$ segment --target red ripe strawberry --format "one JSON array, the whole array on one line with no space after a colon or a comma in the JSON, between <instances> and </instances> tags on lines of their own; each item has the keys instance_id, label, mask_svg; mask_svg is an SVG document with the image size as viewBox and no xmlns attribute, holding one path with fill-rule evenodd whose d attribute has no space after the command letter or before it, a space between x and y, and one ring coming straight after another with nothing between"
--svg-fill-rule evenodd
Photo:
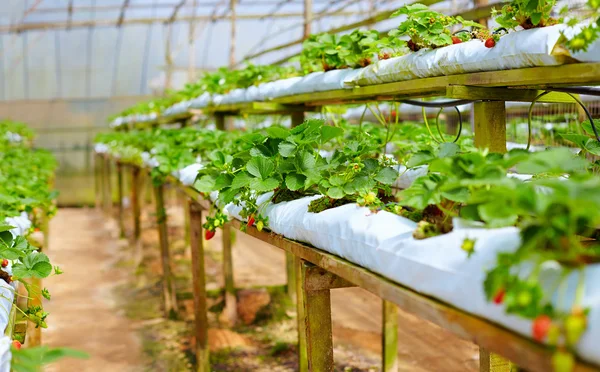
<instances>
[{"instance_id":1,"label":"red ripe strawberry","mask_svg":"<svg viewBox=\"0 0 600 372\"><path fill-rule=\"evenodd\" d=\"M453 44L457 44L462 43L462 40L458 37L456 36L452 36L452 42Z\"/></svg>"},{"instance_id":2,"label":"red ripe strawberry","mask_svg":"<svg viewBox=\"0 0 600 372\"><path fill-rule=\"evenodd\" d=\"M12 343L13 347L18 350L21 349L22 345L20 341L16 340L13 340Z\"/></svg>"},{"instance_id":3,"label":"red ripe strawberry","mask_svg":"<svg viewBox=\"0 0 600 372\"><path fill-rule=\"evenodd\" d=\"M205 235L205 239L208 240L212 239L214 236L215 235L215 231L213 230L206 230Z\"/></svg>"},{"instance_id":4,"label":"red ripe strawberry","mask_svg":"<svg viewBox=\"0 0 600 372\"><path fill-rule=\"evenodd\" d=\"M493 299L494 303L498 305L501 304L502 304L506 292L505 292L504 288L500 288L496 293Z\"/></svg>"},{"instance_id":5,"label":"red ripe strawberry","mask_svg":"<svg viewBox=\"0 0 600 372\"><path fill-rule=\"evenodd\" d=\"M7 267L9 263L7 259L3 259L1 265L3 267Z\"/></svg>"},{"instance_id":6,"label":"red ripe strawberry","mask_svg":"<svg viewBox=\"0 0 600 372\"><path fill-rule=\"evenodd\" d=\"M251 215L248 219L247 226L249 227L254 225L255 221L255 219L253 215Z\"/></svg>"},{"instance_id":7,"label":"red ripe strawberry","mask_svg":"<svg viewBox=\"0 0 600 372\"><path fill-rule=\"evenodd\" d=\"M541 342L545 339L552 324L552 320L549 316L545 315L540 315L534 319L532 326L532 333L533 337L536 341Z\"/></svg>"},{"instance_id":8,"label":"red ripe strawberry","mask_svg":"<svg viewBox=\"0 0 600 372\"><path fill-rule=\"evenodd\" d=\"M493 48L496 44L496 42L493 37L492 39L491 37L486 40L484 45L488 48Z\"/></svg>"}]
</instances>

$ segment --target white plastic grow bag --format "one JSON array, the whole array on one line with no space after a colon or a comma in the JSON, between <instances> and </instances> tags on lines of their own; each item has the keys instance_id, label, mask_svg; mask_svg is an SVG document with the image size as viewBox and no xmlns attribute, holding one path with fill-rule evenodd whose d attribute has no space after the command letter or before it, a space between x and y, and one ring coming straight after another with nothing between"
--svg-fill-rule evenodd
<instances>
[{"instance_id":1,"label":"white plastic grow bag","mask_svg":"<svg viewBox=\"0 0 600 372\"><path fill-rule=\"evenodd\" d=\"M541 66L553 66L565 63L568 59L568 52L556 46L562 32L567 29L567 25L557 25L547 27L524 30L510 33L502 37L493 48L486 48L483 42L479 40L474 40L437 49L423 49L403 56L380 61L363 69L357 76L346 80L346 85L350 87L385 83L437 76L459 74L473 72L490 71Z\"/></svg>"},{"instance_id":2,"label":"white plastic grow bag","mask_svg":"<svg viewBox=\"0 0 600 372\"><path fill-rule=\"evenodd\" d=\"M210 94L206 92L195 98L190 101L190 108L201 109L199 108L204 108L210 104L211 100L211 94Z\"/></svg>"},{"instance_id":3,"label":"white plastic grow bag","mask_svg":"<svg viewBox=\"0 0 600 372\"><path fill-rule=\"evenodd\" d=\"M0 339L0 372L10 372L11 368L11 364L12 356L10 349L12 342L10 338L6 336L2 336Z\"/></svg>"},{"instance_id":4,"label":"white plastic grow bag","mask_svg":"<svg viewBox=\"0 0 600 372\"><path fill-rule=\"evenodd\" d=\"M293 77L271 82L258 85L258 91L256 94L264 100L268 100L276 97L280 97L293 94L291 92L291 87L302 79L302 77Z\"/></svg>"},{"instance_id":5,"label":"white plastic grow bag","mask_svg":"<svg viewBox=\"0 0 600 372\"><path fill-rule=\"evenodd\" d=\"M107 144L101 143L96 143L94 146L94 150L96 153L103 154L107 152L108 152L109 148Z\"/></svg>"},{"instance_id":6,"label":"white plastic grow bag","mask_svg":"<svg viewBox=\"0 0 600 372\"><path fill-rule=\"evenodd\" d=\"M186 186L190 186L194 184L199 171L205 167L201 164L196 163L187 166L181 170L177 171L176 178L178 178L181 183Z\"/></svg>"},{"instance_id":7,"label":"white plastic grow bag","mask_svg":"<svg viewBox=\"0 0 600 372\"><path fill-rule=\"evenodd\" d=\"M13 237L20 236L24 236L30 228L31 228L32 224L26 212L21 212L20 216L9 217L5 218L5 224L14 227L10 231Z\"/></svg>"},{"instance_id":8,"label":"white plastic grow bag","mask_svg":"<svg viewBox=\"0 0 600 372\"><path fill-rule=\"evenodd\" d=\"M246 89L239 88L237 89L232 90L224 95L220 103L223 104L230 104L241 103L246 102Z\"/></svg>"},{"instance_id":9,"label":"white plastic grow bag","mask_svg":"<svg viewBox=\"0 0 600 372\"><path fill-rule=\"evenodd\" d=\"M531 321L514 315L507 315L503 307L487 302L483 288L486 272L495 266L497 252L513 251L521 245L519 230L513 227L493 229L467 227L456 221L454 230L448 234L418 241L411 236L417 224L407 219L387 212L372 213L366 208L351 204L327 210L317 214L307 212L309 202L320 196L313 196L275 205L269 204L263 212L269 219L269 228L274 232L293 240L304 242L339 256L417 291L434 297L468 312L491 320L527 337L531 337ZM586 270L586 288L583 305L592 309L588 317L588 329L576 349L582 358L595 363L600 363L600 355L597 351L597 346L600 342L600 288L592 284L600 282L600 265L590 265ZM554 267L546 267L540 276L544 285L551 287L560 274ZM475 253L469 259L461 247L465 238L475 239ZM239 214L242 208L229 203L224 210L233 217L242 220ZM574 274L568 278L569 292L573 295L578 275ZM259 206L273 194L268 192L258 198ZM569 300L565 302L569 306L573 303Z\"/></svg>"},{"instance_id":10,"label":"white plastic grow bag","mask_svg":"<svg viewBox=\"0 0 600 372\"><path fill-rule=\"evenodd\" d=\"M345 81L349 81L357 77L362 69L344 69L342 70L334 70L326 72L316 72L309 74L292 84L289 88L282 92L284 96L323 91L336 90L347 88L345 85ZM279 97L275 95L272 97Z\"/></svg>"},{"instance_id":11,"label":"white plastic grow bag","mask_svg":"<svg viewBox=\"0 0 600 372\"><path fill-rule=\"evenodd\" d=\"M145 166L152 168L158 167L159 165L158 161L149 153L147 152L142 152L141 155L142 161Z\"/></svg>"}]
</instances>

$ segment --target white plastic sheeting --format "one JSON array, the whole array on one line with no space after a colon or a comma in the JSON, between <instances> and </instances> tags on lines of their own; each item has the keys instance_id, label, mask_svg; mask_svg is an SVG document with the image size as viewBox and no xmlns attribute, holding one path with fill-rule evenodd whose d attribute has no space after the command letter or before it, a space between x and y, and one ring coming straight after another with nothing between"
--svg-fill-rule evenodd
<instances>
[{"instance_id":1,"label":"white plastic sheeting","mask_svg":"<svg viewBox=\"0 0 600 372\"><path fill-rule=\"evenodd\" d=\"M13 237L20 236L24 236L30 228L31 228L32 224L26 212L21 212L20 216L9 217L5 218L5 224L14 227L10 231Z\"/></svg>"},{"instance_id":2,"label":"white plastic sheeting","mask_svg":"<svg viewBox=\"0 0 600 372\"><path fill-rule=\"evenodd\" d=\"M195 163L175 172L174 176L185 186L189 186L193 185L196 179L199 170L204 168L203 164Z\"/></svg>"},{"instance_id":3,"label":"white plastic sheeting","mask_svg":"<svg viewBox=\"0 0 600 372\"><path fill-rule=\"evenodd\" d=\"M147 152L142 152L141 155L142 161L145 166L152 168L158 167L159 166L159 162L153 157L153 155Z\"/></svg>"},{"instance_id":4,"label":"white plastic sheeting","mask_svg":"<svg viewBox=\"0 0 600 372\"><path fill-rule=\"evenodd\" d=\"M531 337L531 321L514 315L507 315L504 308L487 301L482 287L486 272L495 266L497 253L517 250L521 243L519 230L513 227L490 229L464 226L469 225L456 220L454 230L447 234L418 241L411 236L417 224L407 219L384 211L374 214L366 208L351 204L327 210L317 214L308 212L309 202L321 196L312 196L293 201L267 205L263 214L269 218L269 229L290 239L306 243L341 257L424 294L434 297L468 312L491 320L527 337ZM597 352L597 346L600 342L600 288L594 284L600 282L600 265L589 265L585 270L585 291L583 306L591 308L588 318L588 329L578 344L577 351L582 358L594 363L600 363L600 356ZM549 265L542 270L540 277L548 292L561 274L558 265ZM475 252L469 259L461 247L465 238L475 239ZM243 220L239 214L242 208L229 203L225 208L226 213L237 219ZM577 279L577 272L568 277L568 293L574 295ZM259 205L271 197L271 192L258 197ZM572 297L563 302L566 310L572 305ZM556 307L560 305L556 297L553 302Z\"/></svg>"},{"instance_id":5,"label":"white plastic sheeting","mask_svg":"<svg viewBox=\"0 0 600 372\"><path fill-rule=\"evenodd\" d=\"M0 372L10 372L11 366L12 355L10 351L10 348L12 344L12 340L6 336L2 336L0 339Z\"/></svg>"},{"instance_id":6,"label":"white plastic sheeting","mask_svg":"<svg viewBox=\"0 0 600 372\"><path fill-rule=\"evenodd\" d=\"M569 31L565 25L557 25L542 28L538 28L509 33L501 38L493 48L486 48L483 42L479 40L474 40L437 49L424 49L402 56L380 61L365 68L356 76L352 79L347 80L348 87L378 84L422 78L475 72L500 70L542 66L553 66L563 64L567 61L564 49L556 47L562 31Z\"/></svg>"}]
</instances>

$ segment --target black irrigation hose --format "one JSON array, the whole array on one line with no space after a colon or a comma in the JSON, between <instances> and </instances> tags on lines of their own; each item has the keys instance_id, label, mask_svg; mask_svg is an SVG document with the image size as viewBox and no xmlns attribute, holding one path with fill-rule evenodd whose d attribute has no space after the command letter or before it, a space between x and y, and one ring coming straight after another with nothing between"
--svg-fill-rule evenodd
<instances>
[{"instance_id":1,"label":"black irrigation hose","mask_svg":"<svg viewBox=\"0 0 600 372\"><path fill-rule=\"evenodd\" d=\"M458 115L459 122L459 126L457 134L455 138L452 142L452 143L456 143L460 137L462 132L463 125L461 112L460 111L457 106L453 106L456 111ZM439 117L443 111L445 107L441 107L436 117L436 124L438 131L443 140L443 138L439 124Z\"/></svg>"},{"instance_id":2,"label":"black irrigation hose","mask_svg":"<svg viewBox=\"0 0 600 372\"><path fill-rule=\"evenodd\" d=\"M531 144L532 130L531 131L532 123L532 114L533 108L535 104L539 99L553 91L545 91L534 98L530 106L528 114L528 138L526 150L529 150ZM600 138L592 116L590 112L583 102L577 97L571 93L567 92L564 92L576 101L585 112L589 120L596 139L600 143Z\"/></svg>"},{"instance_id":3,"label":"black irrigation hose","mask_svg":"<svg viewBox=\"0 0 600 372\"><path fill-rule=\"evenodd\" d=\"M457 99L459 100L453 100L433 102L425 102L414 100L402 100L398 102L421 107L432 108L455 107L460 105L469 104L475 102L474 100Z\"/></svg>"}]
</instances>

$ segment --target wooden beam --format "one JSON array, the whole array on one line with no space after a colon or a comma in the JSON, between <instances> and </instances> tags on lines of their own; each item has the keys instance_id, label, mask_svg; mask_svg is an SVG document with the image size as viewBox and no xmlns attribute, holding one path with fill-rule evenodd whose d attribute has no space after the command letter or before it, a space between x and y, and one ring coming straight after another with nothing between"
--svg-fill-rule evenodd
<instances>
[{"instance_id":1,"label":"wooden beam","mask_svg":"<svg viewBox=\"0 0 600 372\"><path fill-rule=\"evenodd\" d=\"M506 110L504 101L479 101L474 103L474 143L477 148L488 148L491 152L506 153Z\"/></svg>"},{"instance_id":2,"label":"wooden beam","mask_svg":"<svg viewBox=\"0 0 600 372\"><path fill-rule=\"evenodd\" d=\"M304 278L304 288L308 291L318 291L326 289L331 289L355 287L355 285L346 280L319 267L314 265L309 265L305 268L306 272Z\"/></svg>"},{"instance_id":3,"label":"wooden beam","mask_svg":"<svg viewBox=\"0 0 600 372\"><path fill-rule=\"evenodd\" d=\"M143 175L140 168L136 166L131 166L131 198L133 222L133 233L132 240L134 249L133 258L134 264L137 269L143 260L143 245L141 239L141 224L140 215L141 217L140 198L144 189L142 179Z\"/></svg>"},{"instance_id":4,"label":"wooden beam","mask_svg":"<svg viewBox=\"0 0 600 372\"><path fill-rule=\"evenodd\" d=\"M194 302L194 309L196 348L195 352L197 365L195 370L198 372L210 372L210 367L208 341L208 330L209 326L207 316L206 279L204 257L204 250L202 232L202 209L199 204L192 200L188 200L188 207L190 223L190 240L192 260L192 286Z\"/></svg>"},{"instance_id":5,"label":"wooden beam","mask_svg":"<svg viewBox=\"0 0 600 372\"><path fill-rule=\"evenodd\" d=\"M236 19L237 15L236 10L236 6L237 0L230 0L230 38L229 61L229 67L234 69L236 59L235 55L236 49Z\"/></svg>"},{"instance_id":6,"label":"wooden beam","mask_svg":"<svg viewBox=\"0 0 600 372\"><path fill-rule=\"evenodd\" d=\"M231 231L230 224L226 223L222 229L222 243L223 269L225 296L225 307L224 312L226 319L230 325L234 325L237 321L237 301L233 269L233 259L231 241Z\"/></svg>"},{"instance_id":7,"label":"wooden beam","mask_svg":"<svg viewBox=\"0 0 600 372\"><path fill-rule=\"evenodd\" d=\"M167 21L164 23L173 23L177 17L177 15L179 11L185 3L186 0L180 0L180 2L176 5L175 6L171 15Z\"/></svg>"},{"instance_id":8,"label":"wooden beam","mask_svg":"<svg viewBox=\"0 0 600 372\"><path fill-rule=\"evenodd\" d=\"M69 0L68 8L68 15L67 26L67 30L70 30L72 22L73 8L73 0Z\"/></svg>"},{"instance_id":9,"label":"wooden beam","mask_svg":"<svg viewBox=\"0 0 600 372\"><path fill-rule=\"evenodd\" d=\"M102 169L103 159L101 154L94 152L94 175L95 197L95 207L99 212L102 208Z\"/></svg>"},{"instance_id":10,"label":"wooden beam","mask_svg":"<svg viewBox=\"0 0 600 372\"><path fill-rule=\"evenodd\" d=\"M163 272L162 284L163 292L164 313L165 317L171 319L177 317L177 304L174 279L172 273L170 254L169 249L167 223L167 218L164 200L164 184L159 185L153 185L155 200L156 215L159 237L161 263Z\"/></svg>"},{"instance_id":11,"label":"wooden beam","mask_svg":"<svg viewBox=\"0 0 600 372\"><path fill-rule=\"evenodd\" d=\"M324 288L312 290L307 287L308 282L320 280L313 277L318 271L311 269L315 266L303 260L301 263L299 275L302 285L302 291L304 299L304 323L308 364L308 370L316 372L333 372L334 368L333 353L331 308L330 289Z\"/></svg>"},{"instance_id":12,"label":"wooden beam","mask_svg":"<svg viewBox=\"0 0 600 372\"><path fill-rule=\"evenodd\" d=\"M396 304L382 299L382 372L398 372L399 367L398 358L398 308Z\"/></svg>"},{"instance_id":13,"label":"wooden beam","mask_svg":"<svg viewBox=\"0 0 600 372\"><path fill-rule=\"evenodd\" d=\"M121 8L117 23L117 27L121 27L123 23L125 15L126 10L130 2L130 0L124 0Z\"/></svg>"},{"instance_id":14,"label":"wooden beam","mask_svg":"<svg viewBox=\"0 0 600 372\"><path fill-rule=\"evenodd\" d=\"M312 31L313 9L313 7L312 0L304 0L304 16L303 35L303 39L307 39L310 35Z\"/></svg>"},{"instance_id":15,"label":"wooden beam","mask_svg":"<svg viewBox=\"0 0 600 372\"><path fill-rule=\"evenodd\" d=\"M118 210L118 217L119 235L120 239L125 237L124 206L123 204L124 190L123 167L120 161L116 161L117 179L117 190L118 198L117 202Z\"/></svg>"},{"instance_id":16,"label":"wooden beam","mask_svg":"<svg viewBox=\"0 0 600 372\"><path fill-rule=\"evenodd\" d=\"M110 157L106 154L104 157L103 177L104 183L104 191L103 195L104 201L104 211L107 216L108 217L112 218L112 206L113 202L112 193L111 165Z\"/></svg>"},{"instance_id":17,"label":"wooden beam","mask_svg":"<svg viewBox=\"0 0 600 372\"><path fill-rule=\"evenodd\" d=\"M531 102L540 94L545 90L531 89L516 89L497 87L483 87L455 85L449 85L446 90L446 97L455 99L478 100L503 101L522 102ZM569 94L560 92L551 92L537 101L541 103L572 103L576 102Z\"/></svg>"},{"instance_id":18,"label":"wooden beam","mask_svg":"<svg viewBox=\"0 0 600 372\"><path fill-rule=\"evenodd\" d=\"M113 27L118 26L118 19L97 19L93 20L70 22L40 22L22 23L10 25L4 25L0 26L0 34L7 33L18 33L41 30L53 30L71 28L88 28ZM121 25L149 25L159 23L172 23L196 21L209 21L213 22L222 21L227 21L231 19L231 15L197 15L195 16L186 16L178 17L171 22L171 18L157 18L153 17L149 18L130 18L123 21ZM261 13L245 13L236 15L236 21L253 21L259 19L264 15ZM287 12L274 14L271 18L281 19L294 18L300 18L304 17L304 12ZM323 16L332 17L346 17L356 15L357 11L346 11L344 12L329 13Z\"/></svg>"}]
</instances>

